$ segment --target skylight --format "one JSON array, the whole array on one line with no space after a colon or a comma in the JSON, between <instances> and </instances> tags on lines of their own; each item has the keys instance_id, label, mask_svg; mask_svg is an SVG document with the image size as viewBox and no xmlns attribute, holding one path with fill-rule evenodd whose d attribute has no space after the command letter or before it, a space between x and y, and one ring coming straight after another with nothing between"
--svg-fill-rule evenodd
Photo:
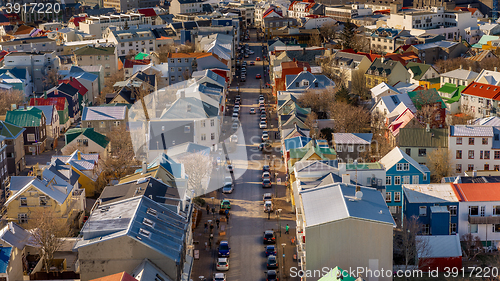
<instances>
[{"instance_id":1,"label":"skylight","mask_svg":"<svg viewBox=\"0 0 500 281\"><path fill-rule=\"evenodd\" d=\"M148 226L152 228L154 227L154 222L146 218L145 219L144 217L143 224Z\"/></svg>"},{"instance_id":2,"label":"skylight","mask_svg":"<svg viewBox=\"0 0 500 281\"><path fill-rule=\"evenodd\" d=\"M147 230L141 228L139 231L139 235L140 234L149 238L150 238L151 234L151 232Z\"/></svg>"}]
</instances>

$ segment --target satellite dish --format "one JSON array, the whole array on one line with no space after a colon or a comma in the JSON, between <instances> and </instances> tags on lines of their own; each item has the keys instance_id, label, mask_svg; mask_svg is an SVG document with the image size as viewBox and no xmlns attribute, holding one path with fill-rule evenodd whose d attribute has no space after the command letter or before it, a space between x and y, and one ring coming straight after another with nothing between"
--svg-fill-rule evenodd
<instances>
[{"instance_id":1,"label":"satellite dish","mask_svg":"<svg viewBox=\"0 0 500 281\"><path fill-rule=\"evenodd\" d=\"M358 191L355 193L355 197L357 200L361 200L363 195L362 191Z\"/></svg>"}]
</instances>

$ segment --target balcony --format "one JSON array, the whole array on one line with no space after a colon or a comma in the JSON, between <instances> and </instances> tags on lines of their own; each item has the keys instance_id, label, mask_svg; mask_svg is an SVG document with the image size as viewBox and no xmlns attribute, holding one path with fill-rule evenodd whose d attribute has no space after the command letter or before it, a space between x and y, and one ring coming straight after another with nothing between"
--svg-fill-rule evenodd
<instances>
[{"instance_id":1,"label":"balcony","mask_svg":"<svg viewBox=\"0 0 500 281\"><path fill-rule=\"evenodd\" d=\"M468 222L471 224L500 224L500 216L470 216L469 214L468 218Z\"/></svg>"}]
</instances>

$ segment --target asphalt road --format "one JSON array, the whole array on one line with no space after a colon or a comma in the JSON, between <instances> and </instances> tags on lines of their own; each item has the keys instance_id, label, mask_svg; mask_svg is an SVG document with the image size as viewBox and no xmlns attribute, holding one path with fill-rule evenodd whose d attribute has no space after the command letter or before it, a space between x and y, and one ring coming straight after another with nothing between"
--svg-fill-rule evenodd
<instances>
[{"instance_id":1,"label":"asphalt road","mask_svg":"<svg viewBox=\"0 0 500 281\"><path fill-rule=\"evenodd\" d=\"M262 46L250 43L250 49L256 53L247 58L247 69L246 82L240 83L240 92L242 103L240 110L240 120L245 142L240 139L237 150L246 149L248 159L246 163L233 162L236 170L235 175L240 174L235 183L235 191L231 194L225 194L221 197L230 199L232 207L228 234L231 250L230 269L227 273L227 280L265 280L266 260L264 253L264 246L262 239L264 230L277 229L277 222L273 214L270 220L264 211L262 199L263 194L267 192L274 192L275 185L270 189L263 189L261 183L262 167L266 158L257 148L261 141L262 130L258 125L260 114L248 114L251 106L258 110L258 99L260 92L261 79L256 79L256 74L264 75L261 61L254 66L249 66L249 61L255 61L256 57L262 57ZM246 170L242 175L237 170L246 166ZM256 40L255 34L252 34L252 39ZM234 83L231 89L235 89Z\"/></svg>"}]
</instances>

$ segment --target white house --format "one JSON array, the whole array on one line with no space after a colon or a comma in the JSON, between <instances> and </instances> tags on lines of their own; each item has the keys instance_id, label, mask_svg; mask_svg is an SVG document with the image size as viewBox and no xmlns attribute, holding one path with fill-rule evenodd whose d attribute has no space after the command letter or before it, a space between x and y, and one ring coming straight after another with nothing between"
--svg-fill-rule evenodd
<instances>
[{"instance_id":1,"label":"white house","mask_svg":"<svg viewBox=\"0 0 500 281\"><path fill-rule=\"evenodd\" d=\"M377 103L382 97L396 95L401 93L397 90L397 89L391 86L384 82L383 82L378 85L374 87L369 91L371 91L372 99L374 99Z\"/></svg>"},{"instance_id":2,"label":"white house","mask_svg":"<svg viewBox=\"0 0 500 281\"><path fill-rule=\"evenodd\" d=\"M459 86L464 85L462 86L466 86L468 85L474 81L478 75L478 73L470 70L461 69L463 68L461 66L460 69L453 70L448 72L442 73L440 77L440 81L441 87L446 83L450 83Z\"/></svg>"},{"instance_id":3,"label":"white house","mask_svg":"<svg viewBox=\"0 0 500 281\"><path fill-rule=\"evenodd\" d=\"M311 16L307 16L306 19L304 26L305 29L315 29L323 27L323 25L332 24L336 24L334 23L338 22L330 17L324 16L319 16L313 15Z\"/></svg>"}]
</instances>

